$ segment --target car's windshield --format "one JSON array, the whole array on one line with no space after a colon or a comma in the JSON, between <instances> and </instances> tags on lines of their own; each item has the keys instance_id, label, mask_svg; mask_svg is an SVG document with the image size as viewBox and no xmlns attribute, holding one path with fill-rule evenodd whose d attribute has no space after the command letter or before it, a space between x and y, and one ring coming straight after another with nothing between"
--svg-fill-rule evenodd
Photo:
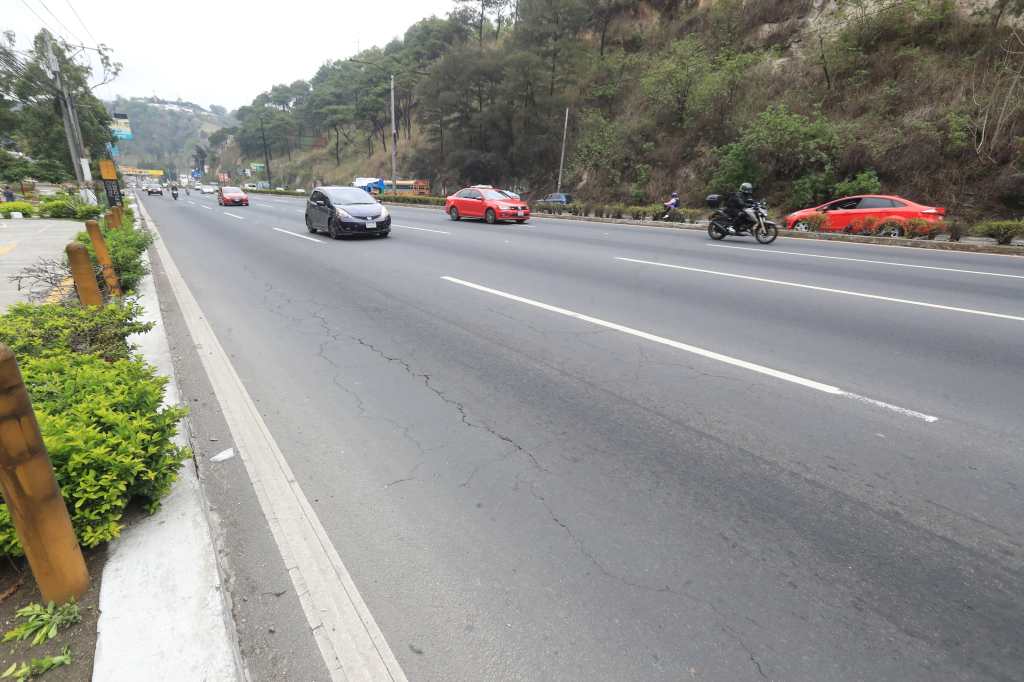
<instances>
[{"instance_id":1,"label":"car's windshield","mask_svg":"<svg viewBox=\"0 0 1024 682\"><path fill-rule=\"evenodd\" d=\"M241 193L241 192L240 188L236 187L224 187L222 190L223 193Z\"/></svg>"},{"instance_id":2,"label":"car's windshield","mask_svg":"<svg viewBox=\"0 0 1024 682\"><path fill-rule=\"evenodd\" d=\"M486 199L499 200L507 199L511 198L509 194L499 190L488 189L486 190L481 190L482 194Z\"/></svg>"},{"instance_id":3,"label":"car's windshield","mask_svg":"<svg viewBox=\"0 0 1024 682\"><path fill-rule=\"evenodd\" d=\"M372 196L365 191L359 188L327 188L322 191L329 197L332 204L349 205L367 205L376 203Z\"/></svg>"}]
</instances>

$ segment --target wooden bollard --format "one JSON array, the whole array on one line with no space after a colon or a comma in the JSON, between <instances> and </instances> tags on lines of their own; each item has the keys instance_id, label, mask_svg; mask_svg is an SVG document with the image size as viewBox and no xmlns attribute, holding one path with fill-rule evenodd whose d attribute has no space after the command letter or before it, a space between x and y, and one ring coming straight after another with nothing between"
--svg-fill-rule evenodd
<instances>
[{"instance_id":1,"label":"wooden bollard","mask_svg":"<svg viewBox=\"0 0 1024 682\"><path fill-rule=\"evenodd\" d=\"M88 572L78 543L32 408L30 399L13 353L5 344L0 344L0 487L18 537L43 598L43 602L61 603L84 594L89 585Z\"/></svg>"},{"instance_id":2,"label":"wooden bollard","mask_svg":"<svg viewBox=\"0 0 1024 682\"><path fill-rule=\"evenodd\" d=\"M86 223L87 230L93 245L97 260L101 267L103 275L111 295L120 297L122 294L118 277L114 269L104 238L97 221L89 219Z\"/></svg>"},{"instance_id":3,"label":"wooden bollard","mask_svg":"<svg viewBox=\"0 0 1024 682\"><path fill-rule=\"evenodd\" d=\"M114 206L110 209L113 218L113 222L110 227L118 229L123 227L123 210L121 206Z\"/></svg>"},{"instance_id":4,"label":"wooden bollard","mask_svg":"<svg viewBox=\"0 0 1024 682\"><path fill-rule=\"evenodd\" d=\"M99 305L103 302L89 255L85 246L77 242L72 242L66 245L66 251L79 300L82 305Z\"/></svg>"}]
</instances>

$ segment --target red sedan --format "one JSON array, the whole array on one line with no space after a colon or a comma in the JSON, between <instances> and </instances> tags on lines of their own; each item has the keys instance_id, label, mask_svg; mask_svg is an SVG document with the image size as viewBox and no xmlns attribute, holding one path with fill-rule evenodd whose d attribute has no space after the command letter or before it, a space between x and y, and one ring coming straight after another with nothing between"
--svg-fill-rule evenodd
<instances>
[{"instance_id":1,"label":"red sedan","mask_svg":"<svg viewBox=\"0 0 1024 682\"><path fill-rule=\"evenodd\" d=\"M860 195L862 196L847 197L829 202L816 207L805 209L787 215L785 219L787 229L805 230L809 228L807 217L814 214L824 214L826 218L819 228L822 231L843 231L855 221L870 218L878 220L893 219L909 219L918 218L933 222L941 221L945 213L945 208L922 205L898 196L884 195Z\"/></svg>"},{"instance_id":2,"label":"red sedan","mask_svg":"<svg viewBox=\"0 0 1024 682\"><path fill-rule=\"evenodd\" d=\"M233 205L242 206L249 206L249 199L247 193L237 187L221 187L217 194L218 204L222 206L229 206Z\"/></svg>"},{"instance_id":3,"label":"red sedan","mask_svg":"<svg viewBox=\"0 0 1024 682\"><path fill-rule=\"evenodd\" d=\"M465 188L446 198L445 210L453 221L465 218L482 218L488 223L511 220L522 225L530 218L530 207L516 194L484 185Z\"/></svg>"}]
</instances>

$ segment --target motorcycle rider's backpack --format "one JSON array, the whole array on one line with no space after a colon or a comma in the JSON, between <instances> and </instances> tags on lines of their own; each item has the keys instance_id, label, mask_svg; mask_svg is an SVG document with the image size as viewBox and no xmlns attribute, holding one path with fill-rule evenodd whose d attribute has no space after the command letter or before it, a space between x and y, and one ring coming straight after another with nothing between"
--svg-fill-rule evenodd
<instances>
[{"instance_id":1,"label":"motorcycle rider's backpack","mask_svg":"<svg viewBox=\"0 0 1024 682\"><path fill-rule=\"evenodd\" d=\"M717 194L711 194L706 197L706 202L708 207L712 209L716 209L720 208L722 201L721 195Z\"/></svg>"}]
</instances>

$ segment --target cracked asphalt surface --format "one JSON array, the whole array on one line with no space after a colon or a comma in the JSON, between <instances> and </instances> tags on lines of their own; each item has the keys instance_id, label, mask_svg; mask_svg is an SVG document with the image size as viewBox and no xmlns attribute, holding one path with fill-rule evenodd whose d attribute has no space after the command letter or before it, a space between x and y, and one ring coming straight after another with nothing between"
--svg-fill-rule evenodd
<instances>
[{"instance_id":1,"label":"cracked asphalt surface","mask_svg":"<svg viewBox=\"0 0 1024 682\"><path fill-rule=\"evenodd\" d=\"M272 228L304 234L301 200L254 195L242 221L224 216L211 197L143 198L170 252L256 403L410 680L1011 680L1024 678L1024 519L1020 376L1024 376L1024 323L762 285L617 261L622 256L1024 316L1024 279L1024 260L779 240L779 250L989 272L982 275L718 248L699 233L538 219L523 227L450 222L438 211L395 207L392 238L385 240L296 239ZM242 650L255 679L327 679L295 598L281 590L283 572L238 457L217 465L205 460L230 444L208 394L192 396L194 435L208 497L223 525L222 557L229 569ZM867 404L845 400L442 281L447 275L748 360L939 417L933 425ZM169 327L186 396L206 390L186 335L172 317Z\"/></svg>"}]
</instances>

